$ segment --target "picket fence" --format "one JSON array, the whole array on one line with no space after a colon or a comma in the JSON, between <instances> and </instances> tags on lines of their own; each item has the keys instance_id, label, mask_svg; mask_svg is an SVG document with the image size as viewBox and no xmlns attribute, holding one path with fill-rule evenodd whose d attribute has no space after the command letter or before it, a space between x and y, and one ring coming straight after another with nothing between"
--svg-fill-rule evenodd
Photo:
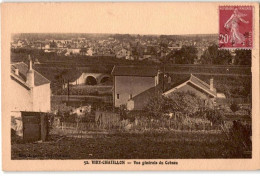
<instances>
[{"instance_id":1,"label":"picket fence","mask_svg":"<svg viewBox=\"0 0 260 177\"><path fill-rule=\"evenodd\" d=\"M204 118L194 118L190 117L186 114L183 114L179 112L174 113L172 117L167 117L159 119L154 119L148 118L144 116L138 115L133 115L134 118L129 117L124 120L120 119L120 115L116 113L100 111L96 111L95 116L95 120L88 122L76 122L72 123L66 122L60 122L59 125L55 124L57 128L61 130L65 134L82 134L87 133L93 131L111 131L115 130L124 131L141 131L166 130L170 130L201 131L221 131L221 127L216 125L212 125L210 121Z\"/></svg>"}]
</instances>

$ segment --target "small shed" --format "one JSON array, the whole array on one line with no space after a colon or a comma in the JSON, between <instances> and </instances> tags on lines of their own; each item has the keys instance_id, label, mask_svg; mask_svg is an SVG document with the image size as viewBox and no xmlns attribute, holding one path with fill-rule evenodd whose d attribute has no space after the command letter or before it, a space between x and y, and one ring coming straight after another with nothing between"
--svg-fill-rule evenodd
<instances>
[{"instance_id":1,"label":"small shed","mask_svg":"<svg viewBox=\"0 0 260 177\"><path fill-rule=\"evenodd\" d=\"M47 139L49 126L48 119L48 115L47 113L37 112L21 112L21 117L19 118L14 118L16 119L16 123L15 124L17 125L17 120L19 120L19 128L16 126L14 126L12 125L12 128L15 132L16 130L16 135L20 136L23 140L23 141L27 142L40 141L38 140L46 141ZM13 124L14 121L12 121L12 124Z\"/></svg>"}]
</instances>

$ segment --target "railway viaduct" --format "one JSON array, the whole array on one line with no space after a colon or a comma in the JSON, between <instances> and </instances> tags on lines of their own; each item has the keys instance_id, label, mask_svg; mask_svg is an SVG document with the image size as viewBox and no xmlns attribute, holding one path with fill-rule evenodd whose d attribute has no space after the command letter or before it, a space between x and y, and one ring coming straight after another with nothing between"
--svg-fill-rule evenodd
<instances>
[{"instance_id":1,"label":"railway viaduct","mask_svg":"<svg viewBox=\"0 0 260 177\"><path fill-rule=\"evenodd\" d=\"M75 85L83 84L90 85L95 85L106 82L107 81L111 78L111 75L104 73L91 73L83 72L75 81L71 82L70 83L70 84Z\"/></svg>"}]
</instances>

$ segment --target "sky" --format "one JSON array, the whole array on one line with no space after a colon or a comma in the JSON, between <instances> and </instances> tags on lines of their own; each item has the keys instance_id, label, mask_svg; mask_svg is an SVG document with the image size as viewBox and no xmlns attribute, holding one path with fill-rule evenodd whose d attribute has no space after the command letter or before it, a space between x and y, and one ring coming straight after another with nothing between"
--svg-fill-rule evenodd
<instances>
[{"instance_id":1,"label":"sky","mask_svg":"<svg viewBox=\"0 0 260 177\"><path fill-rule=\"evenodd\" d=\"M50 33L54 32L63 33L109 33L132 34L165 34L169 35L184 34L214 34L218 33L218 6L214 3L202 3L198 4L192 3L65 3L61 4L55 3L24 3L22 4L12 4L3 10L7 11L3 15L7 14L6 18L3 19L7 21L12 21L10 28L12 33L28 33L32 32L41 33Z\"/></svg>"}]
</instances>

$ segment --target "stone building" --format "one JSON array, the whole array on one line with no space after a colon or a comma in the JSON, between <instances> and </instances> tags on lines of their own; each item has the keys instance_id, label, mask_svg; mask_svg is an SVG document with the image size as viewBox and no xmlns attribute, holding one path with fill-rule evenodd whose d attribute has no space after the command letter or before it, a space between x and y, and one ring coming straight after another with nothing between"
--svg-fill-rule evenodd
<instances>
[{"instance_id":1,"label":"stone building","mask_svg":"<svg viewBox=\"0 0 260 177\"><path fill-rule=\"evenodd\" d=\"M51 96L50 81L32 68L32 60L30 60L29 66L23 62L15 63L11 64L11 74L10 72L11 79L10 88L14 90L10 96L11 102L11 109L12 113L24 111L43 112L50 112L51 108Z\"/></svg>"},{"instance_id":2,"label":"stone building","mask_svg":"<svg viewBox=\"0 0 260 177\"><path fill-rule=\"evenodd\" d=\"M137 95L149 89L158 85L158 69L155 67L150 67L130 66L115 66L112 71L113 81L113 103L114 107L118 107L121 105L126 105L129 100L130 100Z\"/></svg>"}]
</instances>

